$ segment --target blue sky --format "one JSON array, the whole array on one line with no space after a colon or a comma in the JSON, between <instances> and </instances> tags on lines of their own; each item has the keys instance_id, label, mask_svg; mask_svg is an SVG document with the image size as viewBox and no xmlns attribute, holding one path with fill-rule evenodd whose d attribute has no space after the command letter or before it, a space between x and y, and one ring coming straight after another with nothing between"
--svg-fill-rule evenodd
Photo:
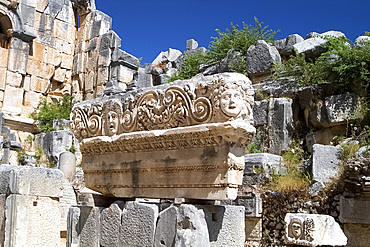
<instances>
[{"instance_id":1,"label":"blue sky","mask_svg":"<svg viewBox=\"0 0 370 247\"><path fill-rule=\"evenodd\" d=\"M352 40L370 30L370 0L312 0L308 1L296 0L269 1L265 0L254 1L244 0L120 0L96 0L97 9L107 14L113 18L113 29L122 39L122 49L137 57L142 57L142 64L152 62L160 52L172 48L182 51L186 50L186 40L193 38L198 41L199 45L207 48L212 37L218 36L215 29L223 31L230 26L231 21L241 27L243 22L254 25L254 17L274 30L281 30L274 39L284 38L291 34L296 33L304 37L308 32L315 31L320 33L330 30L336 30L344 32L348 38Z\"/></svg>"}]
</instances>

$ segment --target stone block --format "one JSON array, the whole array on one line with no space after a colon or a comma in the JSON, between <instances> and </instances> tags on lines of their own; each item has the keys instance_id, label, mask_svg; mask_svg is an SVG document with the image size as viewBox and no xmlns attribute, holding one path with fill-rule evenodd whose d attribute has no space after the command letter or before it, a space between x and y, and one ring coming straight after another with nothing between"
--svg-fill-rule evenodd
<instances>
[{"instance_id":1,"label":"stone block","mask_svg":"<svg viewBox=\"0 0 370 247\"><path fill-rule=\"evenodd\" d=\"M67 231L68 223L68 215L71 207L76 206L77 206L76 195L74 189L71 184L67 179L65 179L63 185L63 190L61 196L60 195L59 200L61 215L61 231Z\"/></svg>"},{"instance_id":2,"label":"stone block","mask_svg":"<svg viewBox=\"0 0 370 247\"><path fill-rule=\"evenodd\" d=\"M154 238L156 222L157 222L158 212L159 209L157 205L153 204L130 201L125 204L122 214L122 224L120 229L119 238L123 246L154 246Z\"/></svg>"},{"instance_id":3,"label":"stone block","mask_svg":"<svg viewBox=\"0 0 370 247\"><path fill-rule=\"evenodd\" d=\"M121 223L122 211L124 204L124 202L120 201L118 201L114 203L108 208L103 209L101 213L100 224L101 224L100 241L100 245L106 247L111 247L120 246L119 237Z\"/></svg>"},{"instance_id":4,"label":"stone block","mask_svg":"<svg viewBox=\"0 0 370 247\"><path fill-rule=\"evenodd\" d=\"M343 196L341 196L340 201L340 212L339 219L341 223L366 224L370 224L370 201L366 198L346 198Z\"/></svg>"},{"instance_id":5,"label":"stone block","mask_svg":"<svg viewBox=\"0 0 370 247\"><path fill-rule=\"evenodd\" d=\"M73 66L73 56L71 55L67 55L69 54L62 53L61 56L61 67L66 69L71 70Z\"/></svg>"},{"instance_id":6,"label":"stone block","mask_svg":"<svg viewBox=\"0 0 370 247\"><path fill-rule=\"evenodd\" d=\"M1 183L0 192L5 194L6 193L18 194L25 195L40 196L59 197L63 190L63 185L64 181L63 174L61 171L54 169L49 169L38 167L26 167L18 166L2 165L0 168L1 177L3 178Z\"/></svg>"},{"instance_id":7,"label":"stone block","mask_svg":"<svg viewBox=\"0 0 370 247\"><path fill-rule=\"evenodd\" d=\"M325 106L327 114L328 120L331 124L342 124L347 123L347 121L355 119L359 117L360 113L360 108L359 97L354 94L343 94L339 95L335 95L325 98Z\"/></svg>"},{"instance_id":8,"label":"stone block","mask_svg":"<svg viewBox=\"0 0 370 247\"><path fill-rule=\"evenodd\" d=\"M286 56L284 57L289 58L290 55L294 55L295 54L293 46L294 45L305 40L300 35L296 34L292 34L290 35L284 39L279 40L275 40L273 43L279 52L281 56Z\"/></svg>"},{"instance_id":9,"label":"stone block","mask_svg":"<svg viewBox=\"0 0 370 247\"><path fill-rule=\"evenodd\" d=\"M55 70L54 77L53 75L53 80L58 81L56 82L61 82L61 83L65 81L66 79L66 71L68 70L58 67Z\"/></svg>"},{"instance_id":10,"label":"stone block","mask_svg":"<svg viewBox=\"0 0 370 247\"><path fill-rule=\"evenodd\" d=\"M322 38L318 37L314 37L314 38L305 39L304 41L297 43L293 45L294 49L296 52L296 54L304 53L306 58L309 59L314 59L320 56L323 52L327 51L327 48L323 47L328 43L328 41Z\"/></svg>"},{"instance_id":11,"label":"stone block","mask_svg":"<svg viewBox=\"0 0 370 247\"><path fill-rule=\"evenodd\" d=\"M196 205L196 208L203 209L208 229L209 238L210 246L215 247L221 247L225 246L232 247L237 247L244 246L245 238L245 219L244 221L245 210L243 206L224 205L220 206L208 205Z\"/></svg>"},{"instance_id":12,"label":"stone block","mask_svg":"<svg viewBox=\"0 0 370 247\"><path fill-rule=\"evenodd\" d=\"M158 218L155 233L155 237L154 246L157 247L170 246L174 246L175 242L176 233L177 227L177 223L178 207L171 205L171 206L167 208L160 212Z\"/></svg>"},{"instance_id":13,"label":"stone block","mask_svg":"<svg viewBox=\"0 0 370 247\"><path fill-rule=\"evenodd\" d=\"M261 168L264 172L272 174L276 173L285 173L285 168L284 164L283 159L281 156L268 153L255 153L253 154L245 154L244 158L245 164L244 175L254 174L261 173Z\"/></svg>"},{"instance_id":14,"label":"stone block","mask_svg":"<svg viewBox=\"0 0 370 247\"><path fill-rule=\"evenodd\" d=\"M18 115L21 113L22 109L22 105L23 99L24 89L22 88L13 87L9 85L6 85L4 97L3 106L2 111L5 113L9 113L13 115Z\"/></svg>"},{"instance_id":15,"label":"stone block","mask_svg":"<svg viewBox=\"0 0 370 247\"><path fill-rule=\"evenodd\" d=\"M98 69L97 81L97 85L98 87L101 86L106 85L109 80L109 67L102 67ZM103 89L104 91L104 88Z\"/></svg>"},{"instance_id":16,"label":"stone block","mask_svg":"<svg viewBox=\"0 0 370 247\"><path fill-rule=\"evenodd\" d=\"M138 66L140 63L139 59L132 55L120 49L114 49L112 55L112 62L119 62L135 70L139 67Z\"/></svg>"},{"instance_id":17,"label":"stone block","mask_svg":"<svg viewBox=\"0 0 370 247\"><path fill-rule=\"evenodd\" d=\"M275 47L271 46L264 41L263 40L259 40L256 44L249 47L247 51L247 71L249 74L253 74L257 75L259 74L270 73L270 70L275 63L280 62L281 62L281 58L279 53L277 49Z\"/></svg>"},{"instance_id":18,"label":"stone block","mask_svg":"<svg viewBox=\"0 0 370 247\"><path fill-rule=\"evenodd\" d=\"M343 224L343 230L348 239L348 241L347 246L360 247L367 247L370 245L369 244L370 224Z\"/></svg>"},{"instance_id":19,"label":"stone block","mask_svg":"<svg viewBox=\"0 0 370 247\"><path fill-rule=\"evenodd\" d=\"M29 55L29 46L28 46L23 49L17 49L13 48L9 49L8 64L8 70L15 71L13 72L18 72L22 74L26 74L27 64L28 59ZM18 42L22 42L24 41L20 41Z\"/></svg>"},{"instance_id":20,"label":"stone block","mask_svg":"<svg viewBox=\"0 0 370 247\"><path fill-rule=\"evenodd\" d=\"M101 212L103 208L82 206L81 208L80 206L80 215L78 224L77 228L80 233L79 240L79 247L99 247L100 245L100 222Z\"/></svg>"},{"instance_id":21,"label":"stone block","mask_svg":"<svg viewBox=\"0 0 370 247\"><path fill-rule=\"evenodd\" d=\"M32 27L34 27L35 17L36 9L34 6L30 6L26 4L22 4L24 3L22 1L19 5L18 9L19 9L20 18L22 19L22 24L25 25Z\"/></svg>"},{"instance_id":22,"label":"stone block","mask_svg":"<svg viewBox=\"0 0 370 247\"><path fill-rule=\"evenodd\" d=\"M41 95L38 93L31 91L26 91L24 95L24 106L26 107L30 107L34 109L35 109L39 106L40 100Z\"/></svg>"},{"instance_id":23,"label":"stone block","mask_svg":"<svg viewBox=\"0 0 370 247\"><path fill-rule=\"evenodd\" d=\"M67 222L67 241L66 246L69 247L74 247L79 246L80 238L80 227L81 225L79 224L81 211L80 207L74 206L73 206L69 208Z\"/></svg>"},{"instance_id":24,"label":"stone block","mask_svg":"<svg viewBox=\"0 0 370 247\"><path fill-rule=\"evenodd\" d=\"M111 61L111 50L109 49L104 49L106 50L101 50L99 51L98 66L103 66L105 67L110 65Z\"/></svg>"},{"instance_id":25,"label":"stone block","mask_svg":"<svg viewBox=\"0 0 370 247\"><path fill-rule=\"evenodd\" d=\"M204 246L205 247L210 246L210 237L208 231L207 223L205 217L204 210L193 205L187 204L183 204L179 206L177 218L177 227L175 241L175 246L190 246L188 247Z\"/></svg>"},{"instance_id":26,"label":"stone block","mask_svg":"<svg viewBox=\"0 0 370 247\"><path fill-rule=\"evenodd\" d=\"M38 196L15 195L14 194L7 197L6 202L6 208L5 237L4 246L60 246L60 228L61 220L59 202L48 197Z\"/></svg>"},{"instance_id":27,"label":"stone block","mask_svg":"<svg viewBox=\"0 0 370 247\"><path fill-rule=\"evenodd\" d=\"M139 88L151 87L153 86L153 82L152 75L146 72L144 68L138 68L138 76L137 85L135 85Z\"/></svg>"},{"instance_id":28,"label":"stone block","mask_svg":"<svg viewBox=\"0 0 370 247\"><path fill-rule=\"evenodd\" d=\"M39 61L43 61L45 60L46 46L43 44L37 43L39 42L34 42L32 46L32 58Z\"/></svg>"},{"instance_id":29,"label":"stone block","mask_svg":"<svg viewBox=\"0 0 370 247\"><path fill-rule=\"evenodd\" d=\"M345 246L347 243L347 238L344 234L339 224L335 221L333 217L326 215L311 214L291 213L287 213L285 217L286 229L285 233L286 239L286 244L292 244L310 246L326 245L331 246Z\"/></svg>"},{"instance_id":30,"label":"stone block","mask_svg":"<svg viewBox=\"0 0 370 247\"><path fill-rule=\"evenodd\" d=\"M292 100L287 98L274 98L269 100L269 111L268 120L269 130L268 130L270 142L269 145L269 153L280 155L282 151L287 150L290 144L292 137L294 128L293 125L293 119Z\"/></svg>"},{"instance_id":31,"label":"stone block","mask_svg":"<svg viewBox=\"0 0 370 247\"><path fill-rule=\"evenodd\" d=\"M186 50L193 50L197 48L198 48L198 42L193 39L190 39L186 41Z\"/></svg>"},{"instance_id":32,"label":"stone block","mask_svg":"<svg viewBox=\"0 0 370 247\"><path fill-rule=\"evenodd\" d=\"M8 70L6 73L6 84L11 86L14 87L21 87L23 79L23 78L22 74L14 72Z\"/></svg>"},{"instance_id":33,"label":"stone block","mask_svg":"<svg viewBox=\"0 0 370 247\"><path fill-rule=\"evenodd\" d=\"M246 241L244 246L254 246L260 246L260 244L262 237L262 218L258 217L254 218L255 217L246 217L245 220L245 237Z\"/></svg>"},{"instance_id":34,"label":"stone block","mask_svg":"<svg viewBox=\"0 0 370 247\"><path fill-rule=\"evenodd\" d=\"M57 130L59 131L54 131L43 133L36 135L36 143L39 144L44 151L45 154L49 160L58 162L59 160L60 154L71 148L72 145L74 145L74 136L72 132L68 130Z\"/></svg>"},{"instance_id":35,"label":"stone block","mask_svg":"<svg viewBox=\"0 0 370 247\"><path fill-rule=\"evenodd\" d=\"M254 194L249 197L238 197L234 202L235 205L242 206L245 208L245 217L262 217L262 200L260 196L260 194Z\"/></svg>"},{"instance_id":36,"label":"stone block","mask_svg":"<svg viewBox=\"0 0 370 247\"><path fill-rule=\"evenodd\" d=\"M265 100L261 101L255 101L254 104L253 109L254 125L255 127L259 126L263 126L268 124L268 110L269 102L268 100Z\"/></svg>"},{"instance_id":37,"label":"stone block","mask_svg":"<svg viewBox=\"0 0 370 247\"><path fill-rule=\"evenodd\" d=\"M30 89L33 91L41 93L45 93L47 88L49 84L49 81L43 78L41 78L37 76L31 76Z\"/></svg>"},{"instance_id":38,"label":"stone block","mask_svg":"<svg viewBox=\"0 0 370 247\"><path fill-rule=\"evenodd\" d=\"M64 22L66 22L72 25L75 23L75 16L74 11L71 5L69 3L71 2L63 2L65 3L61 5L61 8L58 12L56 16L56 19L60 20Z\"/></svg>"},{"instance_id":39,"label":"stone block","mask_svg":"<svg viewBox=\"0 0 370 247\"><path fill-rule=\"evenodd\" d=\"M0 67L3 68L7 68L8 66L8 57L9 49L1 48L0 46Z\"/></svg>"},{"instance_id":40,"label":"stone block","mask_svg":"<svg viewBox=\"0 0 370 247\"><path fill-rule=\"evenodd\" d=\"M329 182L331 178L337 177L339 170L339 164L341 163L340 154L340 148L328 145L313 144L312 167L312 179L318 182Z\"/></svg>"},{"instance_id":41,"label":"stone block","mask_svg":"<svg viewBox=\"0 0 370 247\"><path fill-rule=\"evenodd\" d=\"M6 217L5 219L6 207L6 201L7 195L5 194L0 194L0 230L1 228L0 235L0 243L3 244L5 239L5 223ZM1 174L0 176L1 178Z\"/></svg>"},{"instance_id":42,"label":"stone block","mask_svg":"<svg viewBox=\"0 0 370 247\"><path fill-rule=\"evenodd\" d=\"M97 37L103 35L103 34L108 32L111 28L112 23L110 18L110 21L105 19L101 20L99 20L92 23L90 31L90 39L92 39L95 37Z\"/></svg>"},{"instance_id":43,"label":"stone block","mask_svg":"<svg viewBox=\"0 0 370 247\"><path fill-rule=\"evenodd\" d=\"M101 37L99 51L106 50L106 49L119 48L121 47L121 40L120 38L114 31L110 30L108 32L103 34Z\"/></svg>"},{"instance_id":44,"label":"stone block","mask_svg":"<svg viewBox=\"0 0 370 247\"><path fill-rule=\"evenodd\" d=\"M354 44L355 47L362 47L368 42L370 42L370 36L360 36L356 38Z\"/></svg>"},{"instance_id":45,"label":"stone block","mask_svg":"<svg viewBox=\"0 0 370 247\"><path fill-rule=\"evenodd\" d=\"M6 68L4 68L0 67L0 90L4 90L5 89L5 85L7 73L8 72Z\"/></svg>"},{"instance_id":46,"label":"stone block","mask_svg":"<svg viewBox=\"0 0 370 247\"><path fill-rule=\"evenodd\" d=\"M192 50L188 50L183 53L187 56L189 56L199 53L203 53L207 51L208 50L204 47L199 47L197 48Z\"/></svg>"}]
</instances>

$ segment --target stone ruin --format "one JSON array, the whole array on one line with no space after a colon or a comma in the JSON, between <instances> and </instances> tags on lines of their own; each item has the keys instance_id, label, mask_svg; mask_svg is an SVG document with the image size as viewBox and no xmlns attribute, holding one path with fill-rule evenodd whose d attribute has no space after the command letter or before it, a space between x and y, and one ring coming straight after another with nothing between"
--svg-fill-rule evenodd
<instances>
[{"instance_id":1,"label":"stone ruin","mask_svg":"<svg viewBox=\"0 0 370 247\"><path fill-rule=\"evenodd\" d=\"M270 76L272 65L299 52L314 59L325 50L326 41L323 36L345 36L340 32L310 33L304 38L295 34L271 44L261 41L250 47L245 58L249 77L230 72L232 63L238 59L233 49L219 64L200 65L200 74L189 80L166 83L170 77L179 71L186 56L207 51L194 40L187 40L185 53L172 48L160 53L150 66L139 68L139 59L121 49L121 39L112 29L112 18L96 9L94 0L24 0L12 1L0 0L0 82L1 124L0 207L0 246L250 246L368 246L369 224L369 157L364 146L341 170L341 147L333 145L335 137L344 134L356 118L356 110L360 108L359 97L365 93L361 88L353 88L348 92L338 91L334 85L319 85L300 87L288 78L273 81ZM29 159L26 166L16 166L16 151L26 147L27 135L39 133L33 121L27 117L35 111L44 95L49 102L66 94L73 95L79 103L74 105L70 126L59 129L60 121L55 125L56 131L40 134L35 139L50 160L56 161L56 169L46 169ZM304 162L300 168L310 174L313 182L309 189L309 197L302 197L298 192L266 191L262 189L276 173L285 174L286 168L281 154L289 150L293 137L298 135L312 157ZM82 154L82 166L74 176L74 155L67 158L60 156L73 146ZM252 141L263 153L245 154L245 147ZM334 176L345 184L342 190L330 190ZM370 39L362 35L354 42L357 47Z\"/></svg>"},{"instance_id":2,"label":"stone ruin","mask_svg":"<svg viewBox=\"0 0 370 247\"><path fill-rule=\"evenodd\" d=\"M250 142L255 131L252 122L253 91L249 78L240 74L226 73L215 76L199 76L187 81L144 89L139 92L130 92L120 95L113 95L76 104L71 113L72 117L71 128L81 144L82 162L87 186L106 195L121 197L188 198L193 199L218 200L231 200L236 198L238 185L241 185L244 166L244 154L246 145Z\"/></svg>"}]
</instances>

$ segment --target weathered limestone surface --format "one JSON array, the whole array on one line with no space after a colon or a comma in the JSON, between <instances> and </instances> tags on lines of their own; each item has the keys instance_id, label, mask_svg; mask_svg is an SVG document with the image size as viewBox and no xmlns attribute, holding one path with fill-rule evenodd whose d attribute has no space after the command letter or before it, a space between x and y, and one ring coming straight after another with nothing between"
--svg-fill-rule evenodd
<instances>
[{"instance_id":1,"label":"weathered limestone surface","mask_svg":"<svg viewBox=\"0 0 370 247\"><path fill-rule=\"evenodd\" d=\"M294 55L295 52L294 51L293 45L303 41L304 39L300 35L296 34L292 34L285 38L286 39L276 40L274 41L274 45L277 49L279 52L281 56L286 56L284 57L289 58L290 55Z\"/></svg>"},{"instance_id":2,"label":"weathered limestone surface","mask_svg":"<svg viewBox=\"0 0 370 247\"><path fill-rule=\"evenodd\" d=\"M36 143L41 146L42 149L45 150L45 155L47 156L48 160L56 162L57 166L59 166L59 159L61 154L66 151L74 145L78 145L72 132L68 130L57 130L59 131L54 131L39 133L41 134L36 135Z\"/></svg>"},{"instance_id":3,"label":"weathered limestone surface","mask_svg":"<svg viewBox=\"0 0 370 247\"><path fill-rule=\"evenodd\" d=\"M100 237L100 245L105 247L118 246L120 242L119 237L120 229L121 225L122 211L124 204L124 202L122 202L118 201L114 203L108 208L103 209L101 214L100 229L101 230Z\"/></svg>"},{"instance_id":4,"label":"weathered limestone surface","mask_svg":"<svg viewBox=\"0 0 370 247\"><path fill-rule=\"evenodd\" d=\"M307 59L308 58L316 58L321 55L321 54L327 50L324 46L324 45L328 44L328 41L320 37L312 37L314 38L305 39L304 41L294 44L293 47L297 54L304 53Z\"/></svg>"},{"instance_id":5,"label":"weathered limestone surface","mask_svg":"<svg viewBox=\"0 0 370 247\"><path fill-rule=\"evenodd\" d=\"M60 219L61 219L59 202L48 197L44 197L12 194L6 198L6 210L5 237L4 246L59 246L60 242Z\"/></svg>"},{"instance_id":6,"label":"weathered limestone surface","mask_svg":"<svg viewBox=\"0 0 370 247\"><path fill-rule=\"evenodd\" d=\"M367 198L345 198L343 195L340 199L340 214L339 218L341 223L347 223L366 224L370 224L370 200Z\"/></svg>"},{"instance_id":7,"label":"weathered limestone surface","mask_svg":"<svg viewBox=\"0 0 370 247\"><path fill-rule=\"evenodd\" d=\"M158 206L154 204L134 202L127 202L123 210L122 215L122 223L119 234L119 238L123 246L153 246L154 242L155 229L156 223L158 216L159 210Z\"/></svg>"},{"instance_id":8,"label":"weathered limestone surface","mask_svg":"<svg viewBox=\"0 0 370 247\"><path fill-rule=\"evenodd\" d=\"M16 194L38 196L59 197L63 190L64 179L63 174L60 170L30 167L15 166L7 165L0 165L0 175L1 179L0 188L0 194L6 194L10 192L12 194Z\"/></svg>"},{"instance_id":9,"label":"weathered limestone surface","mask_svg":"<svg viewBox=\"0 0 370 247\"><path fill-rule=\"evenodd\" d=\"M179 212L177 216L177 228L175 240L175 247L195 247L199 246L210 247L210 240L205 217L204 210L200 209L193 205L184 204L179 206Z\"/></svg>"},{"instance_id":10,"label":"weathered limestone surface","mask_svg":"<svg viewBox=\"0 0 370 247\"><path fill-rule=\"evenodd\" d=\"M264 40L259 40L256 44L249 47L247 53L247 70L248 74L258 74L269 73L274 63L281 62L281 58L279 53L277 49L273 46L268 45Z\"/></svg>"},{"instance_id":11,"label":"weathered limestone surface","mask_svg":"<svg viewBox=\"0 0 370 247\"><path fill-rule=\"evenodd\" d=\"M6 194L0 194L0 243L4 243L5 237L5 223L6 205Z\"/></svg>"},{"instance_id":12,"label":"weathered limestone surface","mask_svg":"<svg viewBox=\"0 0 370 247\"><path fill-rule=\"evenodd\" d=\"M178 207L171 205L171 206L167 208L160 212L158 217L155 234L155 240L154 247L174 246L177 228L177 216L179 212Z\"/></svg>"},{"instance_id":13,"label":"weathered limestone surface","mask_svg":"<svg viewBox=\"0 0 370 247\"><path fill-rule=\"evenodd\" d=\"M208 229L209 236L210 246L215 247L229 246L230 247L239 247L244 246L245 238L245 221L244 223L245 208L242 206L229 206L231 205L215 206L200 205L196 207L203 209Z\"/></svg>"},{"instance_id":14,"label":"weathered limestone surface","mask_svg":"<svg viewBox=\"0 0 370 247\"><path fill-rule=\"evenodd\" d=\"M336 246L345 246L347 243L347 238L344 234L338 223L334 219L333 217L327 215L309 214L299 214L287 213L285 217L286 227L286 244L293 244L309 246L325 245Z\"/></svg>"},{"instance_id":15,"label":"weathered limestone surface","mask_svg":"<svg viewBox=\"0 0 370 247\"><path fill-rule=\"evenodd\" d=\"M223 200L235 199L238 185L242 184L242 173L244 166L244 149L251 139L255 130L251 124L253 104L251 82L243 75L235 73L226 73L213 76L198 76L186 81L179 81L174 84L163 85L150 89L102 98L98 101L88 101L75 105L71 115L71 129L81 141L81 151L83 155L83 167L87 186L104 194L121 197L188 198ZM140 97L133 96L140 91Z\"/></svg>"},{"instance_id":16,"label":"weathered limestone surface","mask_svg":"<svg viewBox=\"0 0 370 247\"><path fill-rule=\"evenodd\" d=\"M340 149L341 148L327 145L316 144L313 145L312 168L312 179L319 182L329 182L331 178L333 178L338 175L339 169L339 165L341 161L340 158Z\"/></svg>"}]
</instances>

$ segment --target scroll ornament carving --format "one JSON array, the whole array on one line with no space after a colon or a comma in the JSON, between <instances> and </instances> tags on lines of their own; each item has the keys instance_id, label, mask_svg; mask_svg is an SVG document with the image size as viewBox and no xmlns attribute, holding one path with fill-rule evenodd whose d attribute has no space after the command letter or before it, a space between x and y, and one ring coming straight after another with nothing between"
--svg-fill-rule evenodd
<instances>
[{"instance_id":1,"label":"scroll ornament carving","mask_svg":"<svg viewBox=\"0 0 370 247\"><path fill-rule=\"evenodd\" d=\"M234 81L220 77L210 81L203 81L196 83L188 83L182 86L174 85L170 86L166 89L154 89L134 96L128 93L126 95L102 98L98 100L83 102L74 106L71 115L71 129L79 140L92 137L101 136L111 136L138 131L166 129L196 125L206 123L217 123L240 119L246 121L251 122L252 118L253 90L249 80L245 77L249 81Z\"/></svg>"}]
</instances>

